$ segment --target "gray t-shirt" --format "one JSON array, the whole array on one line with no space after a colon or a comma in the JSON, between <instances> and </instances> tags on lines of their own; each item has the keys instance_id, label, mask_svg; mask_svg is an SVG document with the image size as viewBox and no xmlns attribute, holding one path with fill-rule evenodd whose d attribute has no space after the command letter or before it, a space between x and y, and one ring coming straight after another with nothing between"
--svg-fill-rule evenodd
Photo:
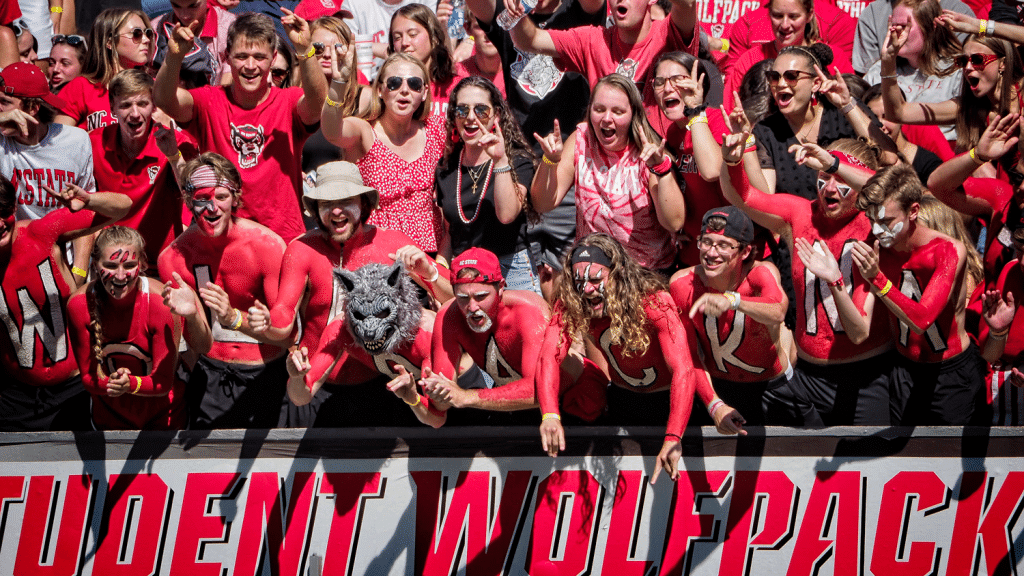
<instances>
[{"instance_id":1,"label":"gray t-shirt","mask_svg":"<svg viewBox=\"0 0 1024 576\"><path fill-rule=\"evenodd\" d=\"M13 139L0 135L0 172L13 182L18 198L15 220L38 219L62 206L43 189L44 185L58 191L70 182L90 192L95 192L95 182L93 174L93 154L91 142L87 133L80 128L53 123L38 144L27 146L19 143Z\"/></svg>"},{"instance_id":2,"label":"gray t-shirt","mask_svg":"<svg viewBox=\"0 0 1024 576\"><path fill-rule=\"evenodd\" d=\"M957 70L952 74L943 78L926 75L919 70L903 62L897 65L897 82L904 94L907 102L934 103L946 101L959 96L962 83L962 70ZM880 61L876 61L864 75L864 79L872 85L881 83ZM956 135L954 125L939 125L948 140L956 140Z\"/></svg>"},{"instance_id":3,"label":"gray t-shirt","mask_svg":"<svg viewBox=\"0 0 1024 576\"><path fill-rule=\"evenodd\" d=\"M859 18L855 34L852 57L852 63L854 70L858 73L864 74L879 58L881 49L888 27L888 20L893 11L893 4L888 0L876 0L865 7ZM975 18L973 10L966 4L958 0L940 0L941 8L952 10ZM959 37L962 43L967 35L961 34Z\"/></svg>"}]
</instances>

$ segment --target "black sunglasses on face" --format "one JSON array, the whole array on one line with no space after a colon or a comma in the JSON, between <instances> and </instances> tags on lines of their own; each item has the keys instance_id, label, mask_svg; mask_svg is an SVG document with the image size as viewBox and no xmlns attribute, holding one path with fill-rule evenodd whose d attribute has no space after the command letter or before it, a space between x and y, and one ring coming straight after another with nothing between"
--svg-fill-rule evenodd
<instances>
[{"instance_id":1,"label":"black sunglasses on face","mask_svg":"<svg viewBox=\"0 0 1024 576\"><path fill-rule=\"evenodd\" d=\"M150 40L154 38L155 33L153 29L147 28L148 29L134 28L130 33L120 34L121 37L129 37L137 44L142 41L143 36Z\"/></svg>"},{"instance_id":2,"label":"black sunglasses on face","mask_svg":"<svg viewBox=\"0 0 1024 576\"><path fill-rule=\"evenodd\" d=\"M403 81L407 83L409 89L415 92L419 92L423 89L424 81L422 78L413 76L414 77L409 77L391 76L386 79L385 84L386 89L390 91L398 90L402 85Z\"/></svg>"},{"instance_id":3,"label":"black sunglasses on face","mask_svg":"<svg viewBox=\"0 0 1024 576\"><path fill-rule=\"evenodd\" d=\"M479 121L485 122L492 116L492 109L489 105L481 104L476 104L471 107L467 104L460 104L455 106L454 111L456 118L463 119L467 119L471 110Z\"/></svg>"},{"instance_id":4,"label":"black sunglasses on face","mask_svg":"<svg viewBox=\"0 0 1024 576\"><path fill-rule=\"evenodd\" d=\"M812 78L814 74L805 71L795 70L788 70L781 73L774 70L769 70L765 72L765 76L768 83L773 86L777 85L781 79L785 79L786 83L791 85L796 83L805 75Z\"/></svg>"},{"instance_id":5,"label":"black sunglasses on face","mask_svg":"<svg viewBox=\"0 0 1024 576\"><path fill-rule=\"evenodd\" d=\"M86 39L79 35L68 35L60 34L52 36L51 45L65 44L72 46L86 45Z\"/></svg>"},{"instance_id":6,"label":"black sunglasses on face","mask_svg":"<svg viewBox=\"0 0 1024 576\"><path fill-rule=\"evenodd\" d=\"M273 78L279 80L284 78L289 73L289 69L271 68L271 74Z\"/></svg>"}]
</instances>

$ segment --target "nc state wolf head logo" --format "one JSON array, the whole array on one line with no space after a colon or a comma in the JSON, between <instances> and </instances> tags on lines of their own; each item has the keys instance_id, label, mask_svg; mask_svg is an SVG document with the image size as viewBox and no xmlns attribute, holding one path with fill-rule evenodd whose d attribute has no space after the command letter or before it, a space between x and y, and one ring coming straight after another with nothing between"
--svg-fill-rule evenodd
<instances>
[{"instance_id":1,"label":"nc state wolf head logo","mask_svg":"<svg viewBox=\"0 0 1024 576\"><path fill-rule=\"evenodd\" d=\"M263 126L254 126L249 124L238 126L231 123L231 141L233 146L238 153L238 161L239 167L244 169L254 167L258 162L266 142Z\"/></svg>"}]
</instances>

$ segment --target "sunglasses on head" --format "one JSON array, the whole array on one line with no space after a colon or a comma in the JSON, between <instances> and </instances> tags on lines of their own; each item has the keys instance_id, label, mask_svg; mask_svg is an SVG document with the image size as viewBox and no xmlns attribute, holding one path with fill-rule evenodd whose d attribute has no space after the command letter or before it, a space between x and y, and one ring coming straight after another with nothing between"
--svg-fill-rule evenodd
<instances>
[{"instance_id":1,"label":"sunglasses on head","mask_svg":"<svg viewBox=\"0 0 1024 576\"><path fill-rule=\"evenodd\" d=\"M120 34L121 37L129 37L136 43L140 43L144 36L151 41L154 38L155 34L154 30L149 28L145 29L141 28L135 28L129 33Z\"/></svg>"},{"instance_id":2,"label":"sunglasses on head","mask_svg":"<svg viewBox=\"0 0 1024 576\"><path fill-rule=\"evenodd\" d=\"M837 190L841 198L847 198L852 191L852 187L847 185L841 184L840 185L837 181L836 186ZM820 191L824 189L827 185L829 181L819 178L817 181L818 190Z\"/></svg>"},{"instance_id":3,"label":"sunglasses on head","mask_svg":"<svg viewBox=\"0 0 1024 576\"><path fill-rule=\"evenodd\" d=\"M8 24L8 25L15 33L15 35L20 37L25 31L28 31L28 27L23 19L19 19Z\"/></svg>"},{"instance_id":4,"label":"sunglasses on head","mask_svg":"<svg viewBox=\"0 0 1024 576\"><path fill-rule=\"evenodd\" d=\"M973 54L961 54L954 57L954 62L957 67L966 68L969 63L974 69L979 70L986 68L992 62L1000 58L1001 57L994 54L987 54L975 53Z\"/></svg>"},{"instance_id":5,"label":"sunglasses on head","mask_svg":"<svg viewBox=\"0 0 1024 576\"><path fill-rule=\"evenodd\" d=\"M52 36L51 45L66 44L75 47L82 45L82 46L86 46L86 39L79 35L68 35L60 34Z\"/></svg>"},{"instance_id":6,"label":"sunglasses on head","mask_svg":"<svg viewBox=\"0 0 1024 576\"><path fill-rule=\"evenodd\" d=\"M812 78L814 74L805 71L795 70L788 70L781 73L774 70L769 70L764 73L769 85L776 86L780 81L780 79L784 79L787 84L793 84L797 82L805 75Z\"/></svg>"},{"instance_id":7,"label":"sunglasses on head","mask_svg":"<svg viewBox=\"0 0 1024 576\"><path fill-rule=\"evenodd\" d=\"M422 78L413 76L408 77L392 76L386 79L385 84L386 90L393 91L400 89L404 81L408 85L409 89L415 92L419 92L423 89L424 81Z\"/></svg>"},{"instance_id":8,"label":"sunglasses on head","mask_svg":"<svg viewBox=\"0 0 1024 576\"><path fill-rule=\"evenodd\" d=\"M489 105L483 104L478 104L471 106L467 104L460 104L455 106L454 110L455 118L464 119L468 118L471 110L479 121L486 121L492 116L492 109Z\"/></svg>"}]
</instances>

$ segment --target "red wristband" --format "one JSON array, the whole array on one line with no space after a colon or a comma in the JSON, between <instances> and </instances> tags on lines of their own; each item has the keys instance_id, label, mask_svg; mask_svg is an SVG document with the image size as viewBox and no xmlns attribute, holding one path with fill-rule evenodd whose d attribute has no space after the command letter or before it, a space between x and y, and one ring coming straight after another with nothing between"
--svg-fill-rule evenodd
<instances>
[{"instance_id":1,"label":"red wristband","mask_svg":"<svg viewBox=\"0 0 1024 576\"><path fill-rule=\"evenodd\" d=\"M655 175L660 177L666 175L671 169L672 165L671 158L667 155L665 155L661 163L654 167L649 168Z\"/></svg>"},{"instance_id":2,"label":"red wristband","mask_svg":"<svg viewBox=\"0 0 1024 576\"><path fill-rule=\"evenodd\" d=\"M844 288L844 281L842 276L841 275L838 279L833 282L828 283L830 287L834 287L840 289Z\"/></svg>"},{"instance_id":3,"label":"red wristband","mask_svg":"<svg viewBox=\"0 0 1024 576\"><path fill-rule=\"evenodd\" d=\"M885 286L888 280L883 273L879 271L872 281L873 285L880 290L884 289Z\"/></svg>"}]
</instances>

